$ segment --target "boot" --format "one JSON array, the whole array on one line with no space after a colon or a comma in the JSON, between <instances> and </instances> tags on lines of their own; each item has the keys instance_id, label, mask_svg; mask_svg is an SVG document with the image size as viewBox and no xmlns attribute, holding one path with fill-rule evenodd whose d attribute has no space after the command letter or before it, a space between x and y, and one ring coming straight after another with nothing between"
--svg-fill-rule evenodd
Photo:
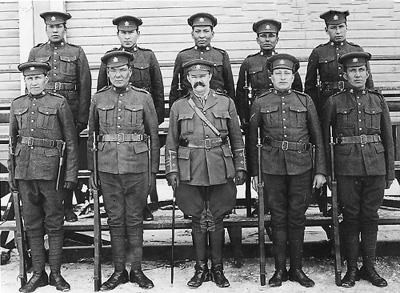
<instances>
[{"instance_id":1,"label":"boot","mask_svg":"<svg viewBox=\"0 0 400 293\"><path fill-rule=\"evenodd\" d=\"M359 234L358 230L356 231L347 231L344 237L344 244L346 252L347 271L344 277L341 281L341 286L343 287L350 288L354 286L356 281L359 281L359 274L357 262L358 257L359 253Z\"/></svg>"},{"instance_id":2,"label":"boot","mask_svg":"<svg viewBox=\"0 0 400 293\"><path fill-rule=\"evenodd\" d=\"M385 287L388 285L386 280L379 275L376 271L374 266L375 266L376 247L377 235L377 228L368 227L367 229L362 229L361 236L362 255L363 259L363 265L360 271L360 278L367 280L372 283L372 285L379 287Z\"/></svg>"},{"instance_id":3,"label":"boot","mask_svg":"<svg viewBox=\"0 0 400 293\"><path fill-rule=\"evenodd\" d=\"M229 282L224 275L223 271L223 267L222 263L218 264L213 264L211 268L211 279L217 286L223 288L231 286Z\"/></svg>"},{"instance_id":4,"label":"boot","mask_svg":"<svg viewBox=\"0 0 400 293\"><path fill-rule=\"evenodd\" d=\"M281 286L283 282L288 280L288 273L286 269L286 253L287 235L286 231L273 231L272 235L273 239L274 258L275 262L275 270L274 274L268 283L272 287L277 287Z\"/></svg>"},{"instance_id":5,"label":"boot","mask_svg":"<svg viewBox=\"0 0 400 293\"><path fill-rule=\"evenodd\" d=\"M114 271L114 272L107 281L102 284L100 288L100 291L107 291L112 290L118 286L118 285L127 283L128 281L128 273L125 269L121 271Z\"/></svg>"},{"instance_id":6,"label":"boot","mask_svg":"<svg viewBox=\"0 0 400 293\"><path fill-rule=\"evenodd\" d=\"M19 292L30 293L30 292L34 292L38 287L42 287L48 285L48 278L47 274L44 270L39 272L34 272L32 276L26 284L20 288L19 287Z\"/></svg>"},{"instance_id":7,"label":"boot","mask_svg":"<svg viewBox=\"0 0 400 293\"><path fill-rule=\"evenodd\" d=\"M217 286L222 288L230 286L229 282L224 275L223 271L222 258L222 252L224 241L224 229L219 229L221 230L209 232L210 237L211 255L212 261L211 276L211 280L215 282Z\"/></svg>"},{"instance_id":8,"label":"boot","mask_svg":"<svg viewBox=\"0 0 400 293\"><path fill-rule=\"evenodd\" d=\"M151 210L150 209L149 205L146 205L143 211L143 220L146 221L153 221L154 219L154 217Z\"/></svg>"},{"instance_id":9,"label":"boot","mask_svg":"<svg viewBox=\"0 0 400 293\"><path fill-rule=\"evenodd\" d=\"M312 280L303 272L302 267L303 247L304 231L289 231L288 236L289 234L290 256L290 261L289 280L297 282L301 285L305 287L313 287L315 284L313 280Z\"/></svg>"},{"instance_id":10,"label":"boot","mask_svg":"<svg viewBox=\"0 0 400 293\"><path fill-rule=\"evenodd\" d=\"M192 232L193 245L194 245L196 257L195 273L193 277L188 281L187 285L192 288L197 288L201 286L203 282L206 282L210 280L209 271L207 263L207 259L206 255L207 249L207 232Z\"/></svg>"},{"instance_id":11,"label":"boot","mask_svg":"<svg viewBox=\"0 0 400 293\"><path fill-rule=\"evenodd\" d=\"M146 276L145 275L141 269L131 269L130 274L130 282L135 283L136 283L140 286L139 287L146 289L150 289L154 287L154 285L152 281Z\"/></svg>"},{"instance_id":12,"label":"boot","mask_svg":"<svg viewBox=\"0 0 400 293\"><path fill-rule=\"evenodd\" d=\"M49 281L49 283L51 286L55 286L57 290L64 292L66 292L70 290L70 284L61 276L60 272L53 272L53 270L50 274Z\"/></svg>"}]
</instances>

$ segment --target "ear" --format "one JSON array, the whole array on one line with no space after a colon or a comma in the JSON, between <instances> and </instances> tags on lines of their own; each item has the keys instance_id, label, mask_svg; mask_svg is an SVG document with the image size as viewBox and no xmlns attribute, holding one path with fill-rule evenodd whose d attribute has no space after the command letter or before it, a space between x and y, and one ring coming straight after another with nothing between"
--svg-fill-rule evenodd
<instances>
[{"instance_id":1,"label":"ear","mask_svg":"<svg viewBox=\"0 0 400 293\"><path fill-rule=\"evenodd\" d=\"M45 75L45 83L46 85L49 81L49 79L48 75Z\"/></svg>"},{"instance_id":2,"label":"ear","mask_svg":"<svg viewBox=\"0 0 400 293\"><path fill-rule=\"evenodd\" d=\"M347 71L344 71L343 73L343 77L347 82L348 80L348 76Z\"/></svg>"},{"instance_id":3,"label":"ear","mask_svg":"<svg viewBox=\"0 0 400 293\"><path fill-rule=\"evenodd\" d=\"M328 28L329 27L325 26L325 32L328 33Z\"/></svg>"},{"instance_id":4,"label":"ear","mask_svg":"<svg viewBox=\"0 0 400 293\"><path fill-rule=\"evenodd\" d=\"M276 45L279 41L279 36L277 36L276 39Z\"/></svg>"}]
</instances>

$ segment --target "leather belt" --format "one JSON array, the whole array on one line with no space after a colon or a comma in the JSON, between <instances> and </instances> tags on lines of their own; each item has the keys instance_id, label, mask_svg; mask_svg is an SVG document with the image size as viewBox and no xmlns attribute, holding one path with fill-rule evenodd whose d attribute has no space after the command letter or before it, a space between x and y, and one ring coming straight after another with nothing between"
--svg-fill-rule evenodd
<instances>
[{"instance_id":1,"label":"leather belt","mask_svg":"<svg viewBox=\"0 0 400 293\"><path fill-rule=\"evenodd\" d=\"M64 141L60 140L40 139L41 138L27 137L18 137L18 142L22 144L28 145L30 147L36 147L55 148L61 148L64 143Z\"/></svg>"},{"instance_id":2,"label":"leather belt","mask_svg":"<svg viewBox=\"0 0 400 293\"><path fill-rule=\"evenodd\" d=\"M229 139L223 139L218 137L216 138L199 139L191 140L180 140L180 146L183 146L191 148L211 149L212 148L218 147L227 143Z\"/></svg>"},{"instance_id":3,"label":"leather belt","mask_svg":"<svg viewBox=\"0 0 400 293\"><path fill-rule=\"evenodd\" d=\"M74 83L55 82L50 82L46 85L46 89L49 90L60 90L73 91L77 91L77 85Z\"/></svg>"},{"instance_id":4,"label":"leather belt","mask_svg":"<svg viewBox=\"0 0 400 293\"><path fill-rule=\"evenodd\" d=\"M380 142L382 141L380 135L377 134L373 135L366 135L365 134L358 136L338 137L335 138L335 143L338 144L363 144Z\"/></svg>"},{"instance_id":5,"label":"leather belt","mask_svg":"<svg viewBox=\"0 0 400 293\"><path fill-rule=\"evenodd\" d=\"M275 140L268 136L263 139L263 143L270 146L278 148L280 148L284 151L288 150L301 152L302 151L306 151L310 149L311 147L311 143L294 142L286 141L279 141Z\"/></svg>"},{"instance_id":6,"label":"leather belt","mask_svg":"<svg viewBox=\"0 0 400 293\"><path fill-rule=\"evenodd\" d=\"M326 81L321 83L322 85L322 90L331 90L336 89L343 90L345 88L345 84L344 81L337 81L329 82L331 81Z\"/></svg>"},{"instance_id":7,"label":"leather belt","mask_svg":"<svg viewBox=\"0 0 400 293\"><path fill-rule=\"evenodd\" d=\"M109 134L99 135L99 142L116 142L120 143L129 142L139 142L144 141L147 139L147 135L143 134L132 134L118 133L116 134Z\"/></svg>"}]
</instances>

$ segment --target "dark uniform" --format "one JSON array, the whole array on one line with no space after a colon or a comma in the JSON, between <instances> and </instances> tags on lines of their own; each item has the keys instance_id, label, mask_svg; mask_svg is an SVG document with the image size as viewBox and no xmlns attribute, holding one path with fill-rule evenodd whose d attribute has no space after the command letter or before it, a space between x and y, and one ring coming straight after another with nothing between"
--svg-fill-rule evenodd
<instances>
[{"instance_id":1,"label":"dark uniform","mask_svg":"<svg viewBox=\"0 0 400 293\"><path fill-rule=\"evenodd\" d=\"M58 290L69 290L70 286L61 276L60 269L62 260L63 234L63 198L61 190L56 191L56 185L60 156L64 143L66 160L64 167L64 187L72 189L77 182L78 165L77 150L77 137L72 114L65 98L55 93L48 93L44 91L34 95L30 93L17 98L11 102L9 133L13 147L14 155L9 157L9 171L17 182L18 188L22 199L24 224L31 250L33 275L27 284L20 289L21 292L33 292L37 287L47 285L48 281L45 269L45 259L44 234L47 233L49 242L49 262L51 270L50 279L50 285L56 286ZM28 62L19 65L18 69L23 72L25 77L45 75L50 68L47 63Z\"/></svg>"},{"instance_id":2,"label":"dark uniform","mask_svg":"<svg viewBox=\"0 0 400 293\"><path fill-rule=\"evenodd\" d=\"M141 269L143 237L143 210L145 206L150 183L149 172L153 177L158 172L159 164L159 142L158 138L156 112L150 95L147 91L130 86L128 79L126 86L117 88L113 85L102 89L93 96L90 109L88 149L92 150L93 131L98 135L98 170L104 199L105 208L108 215L108 224L110 228L112 250L115 273L101 286L101 290L111 290L120 284L128 281L128 274L125 268L126 257L125 252L125 240L127 236L133 257L131 266L130 281L138 283L140 287L153 288L153 283L143 273ZM132 59L132 54L122 51L114 51L105 54L101 60L111 68L119 68L129 64ZM92 152L88 152L88 160L89 168L93 169ZM146 141L150 138L150 147ZM149 166L149 154L151 161Z\"/></svg>"},{"instance_id":3,"label":"dark uniform","mask_svg":"<svg viewBox=\"0 0 400 293\"><path fill-rule=\"evenodd\" d=\"M288 277L286 269L286 244L289 240L290 250L290 266L289 277L304 286L309 287L315 284L302 271L302 252L305 222L305 215L311 194L313 182L312 173L325 175L325 155L323 149L322 135L318 117L312 100L308 95L292 90L280 91L276 89L272 89L255 100L251 110L251 115L249 127L249 166L252 177L258 174L258 165L256 145L259 127L263 145L262 150L262 176L264 184L264 193L265 199L271 212L272 229L276 271L273 278L269 282L271 286L280 286L282 281L286 281ZM278 54L271 57L268 61L268 65L271 71L278 69L288 69L296 72L299 65L297 59L290 55L284 54ZM315 170L313 170L312 151L312 145L315 145ZM280 282L275 282L276 274L280 274Z\"/></svg>"},{"instance_id":4,"label":"dark uniform","mask_svg":"<svg viewBox=\"0 0 400 293\"><path fill-rule=\"evenodd\" d=\"M171 107L175 100L186 95L192 87L186 78L187 72L182 66L187 62L196 59L207 60L213 63L213 76L210 84L210 88L226 94L233 99L235 99L234 82L228 53L224 50L210 46L201 47L196 46L185 49L178 53L175 62L169 98L169 105ZM212 28L217 25L217 19L212 15L205 13L199 13L191 16L188 20L188 24L193 27L198 26L209 26Z\"/></svg>"},{"instance_id":5,"label":"dark uniform","mask_svg":"<svg viewBox=\"0 0 400 293\"><path fill-rule=\"evenodd\" d=\"M206 255L208 238L207 233L209 233L212 265L211 272L217 285L221 287L226 287L230 284L223 275L222 258L222 250L224 238L223 219L224 215L234 207L236 199L236 187L233 180L236 174L241 171L241 177L246 169L244 154L244 146L234 103L229 97L210 89L205 101L201 101L192 91L184 97L174 103L170 111L169 128L166 145L166 170L167 178L171 184L171 176L178 177L180 183L176 188L176 197L178 206L184 213L192 216L192 233L196 254L196 275L187 283L191 287L199 287L203 281L208 281L209 272ZM187 73L192 70L210 71L213 63L203 60L193 60L184 65ZM189 101L193 101L215 128L220 132L220 137L196 114L194 109L190 106Z\"/></svg>"},{"instance_id":6,"label":"dark uniform","mask_svg":"<svg viewBox=\"0 0 400 293\"><path fill-rule=\"evenodd\" d=\"M363 88L352 87L329 98L323 112L323 125L325 144L329 144L330 128L332 126L335 143L334 161L337 178L339 202L343 213L343 222L342 226L348 271L342 283L343 286L350 287L354 286L354 282L359 275L369 280L375 285L381 287L387 285L386 281L377 274L374 269L375 253L378 225L378 210L383 200L385 185L388 189L387 182L394 180L394 149L389 111L383 96L376 92ZM342 56L339 60L343 64L344 68L365 66L370 57L370 53L350 53ZM360 274L357 267L359 240L360 231L361 233L361 246L363 261L363 267Z\"/></svg>"},{"instance_id":7,"label":"dark uniform","mask_svg":"<svg viewBox=\"0 0 400 293\"><path fill-rule=\"evenodd\" d=\"M82 130L86 128L89 114L90 99L91 93L91 75L87 59L84 50L79 46L67 43L63 40L58 43L52 43L50 40L43 44L39 44L30 50L28 61L46 62L50 64L51 68L48 75L49 81L46 86L46 91L60 94L66 98L73 115L73 122L77 130L78 135ZM46 12L40 14L47 25L65 24L67 20L71 18L71 14L59 12ZM66 191L65 198L65 216L67 221L76 221L77 217L72 211L72 191ZM86 159L80 158L80 162ZM81 166L83 169L87 166Z\"/></svg>"},{"instance_id":8,"label":"dark uniform","mask_svg":"<svg viewBox=\"0 0 400 293\"><path fill-rule=\"evenodd\" d=\"M313 100L319 115L321 115L322 108L328 97L342 90L347 86L343 74L344 71L342 66L338 62L339 57L350 52L362 52L363 50L360 46L345 40L341 42L330 41L320 45L313 49L312 53L309 57L305 82L305 91ZM327 27L331 24L336 25L346 23L346 18L349 14L348 10L343 12L330 10L328 12L321 14L320 18L324 19ZM366 84L367 88L373 88L373 82L371 74Z\"/></svg>"},{"instance_id":9,"label":"dark uniform","mask_svg":"<svg viewBox=\"0 0 400 293\"><path fill-rule=\"evenodd\" d=\"M277 53L274 48L271 50L264 50L262 49L258 52L246 57L241 66L239 72L236 90L236 96L235 103L242 124L248 123L250 108L249 93L245 87L251 88L251 96L253 100L268 90L273 87L272 81L270 79L271 74L266 67L267 59ZM281 24L279 21L268 19L263 19L253 24L253 31L258 35L261 33L274 33L278 35L281 28ZM295 73L295 79L292 85L292 89L302 92L303 90L302 82L299 73Z\"/></svg>"}]
</instances>

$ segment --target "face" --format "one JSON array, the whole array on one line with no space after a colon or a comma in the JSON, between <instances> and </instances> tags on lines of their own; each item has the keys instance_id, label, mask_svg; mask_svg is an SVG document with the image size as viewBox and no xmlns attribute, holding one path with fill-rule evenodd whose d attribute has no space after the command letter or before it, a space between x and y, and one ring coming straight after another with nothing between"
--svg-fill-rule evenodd
<instances>
[{"instance_id":1,"label":"face","mask_svg":"<svg viewBox=\"0 0 400 293\"><path fill-rule=\"evenodd\" d=\"M211 27L209 26L194 26L192 32L192 37L195 41L195 45L199 47L205 47L209 46L214 35L214 33Z\"/></svg>"},{"instance_id":2,"label":"face","mask_svg":"<svg viewBox=\"0 0 400 293\"><path fill-rule=\"evenodd\" d=\"M130 78L132 74L132 70L127 66L129 65L122 65L124 66L114 67L110 67L107 69L107 73L112 85L118 88L126 87L129 83Z\"/></svg>"},{"instance_id":3,"label":"face","mask_svg":"<svg viewBox=\"0 0 400 293\"><path fill-rule=\"evenodd\" d=\"M39 74L35 75L29 75L24 77L25 82L28 92L32 95L38 95L42 93L43 92L48 81L48 77L43 74Z\"/></svg>"},{"instance_id":4,"label":"face","mask_svg":"<svg viewBox=\"0 0 400 293\"><path fill-rule=\"evenodd\" d=\"M279 38L277 33L269 32L262 32L264 33L259 33L256 39L258 44L259 44L261 50L267 51L274 50L278 42Z\"/></svg>"},{"instance_id":5,"label":"face","mask_svg":"<svg viewBox=\"0 0 400 293\"><path fill-rule=\"evenodd\" d=\"M351 86L357 89L365 89L366 85L366 82L369 76L369 73L365 65L362 66L348 67L345 73L344 74L344 78L349 82Z\"/></svg>"},{"instance_id":6,"label":"face","mask_svg":"<svg viewBox=\"0 0 400 293\"><path fill-rule=\"evenodd\" d=\"M206 93L209 89L210 82L212 77L212 74L207 71L199 70L200 71L194 70L193 70L188 73L187 78L190 83L192 87L194 92L200 94Z\"/></svg>"},{"instance_id":7,"label":"face","mask_svg":"<svg viewBox=\"0 0 400 293\"><path fill-rule=\"evenodd\" d=\"M122 46L126 48L130 48L136 44L140 34L141 33L137 30L131 31L127 31L119 30L117 34L118 37Z\"/></svg>"},{"instance_id":8,"label":"face","mask_svg":"<svg viewBox=\"0 0 400 293\"><path fill-rule=\"evenodd\" d=\"M347 27L346 23L340 23L342 24L332 25L328 25L325 29L328 35L329 35L330 41L337 42L341 42L345 40L346 40L347 28Z\"/></svg>"},{"instance_id":9,"label":"face","mask_svg":"<svg viewBox=\"0 0 400 293\"><path fill-rule=\"evenodd\" d=\"M66 32L66 28L64 24L56 24L52 25L48 24L47 26L46 24L46 33L50 42L56 43L62 41Z\"/></svg>"},{"instance_id":10,"label":"face","mask_svg":"<svg viewBox=\"0 0 400 293\"><path fill-rule=\"evenodd\" d=\"M294 80L294 75L292 71L293 70L285 69L274 69L271 76L272 83L273 81L274 88L280 91L285 91L290 89Z\"/></svg>"}]
</instances>

